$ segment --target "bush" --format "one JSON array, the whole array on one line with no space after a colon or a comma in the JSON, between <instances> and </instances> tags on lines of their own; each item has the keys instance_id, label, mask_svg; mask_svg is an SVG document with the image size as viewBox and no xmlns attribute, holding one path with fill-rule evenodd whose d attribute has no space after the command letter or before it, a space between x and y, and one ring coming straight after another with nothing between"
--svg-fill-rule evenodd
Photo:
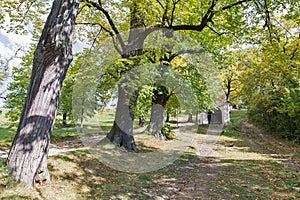
<instances>
[{"instance_id":1,"label":"bush","mask_svg":"<svg viewBox=\"0 0 300 200\"><path fill-rule=\"evenodd\" d=\"M168 140L174 139L175 135L173 131L172 132L172 128L170 124L166 123L165 123L161 130L163 135L165 135Z\"/></svg>"},{"instance_id":2,"label":"bush","mask_svg":"<svg viewBox=\"0 0 300 200\"><path fill-rule=\"evenodd\" d=\"M281 108L284 106L281 104L276 105L273 101L273 104L264 104L264 102L257 102L256 106L248 110L248 117L250 121L262 128L269 133L284 138L291 140L296 140L294 141L300 142L300 110L293 115L290 114L290 112L295 112L296 107L294 110L290 110L274 109L277 108Z\"/></svg>"}]
</instances>

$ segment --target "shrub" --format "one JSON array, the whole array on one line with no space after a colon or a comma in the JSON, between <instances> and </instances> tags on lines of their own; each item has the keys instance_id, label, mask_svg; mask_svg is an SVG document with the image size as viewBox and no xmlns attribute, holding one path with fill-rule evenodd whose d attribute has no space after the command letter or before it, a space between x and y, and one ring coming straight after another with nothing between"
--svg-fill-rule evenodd
<instances>
[{"instance_id":1,"label":"shrub","mask_svg":"<svg viewBox=\"0 0 300 200\"><path fill-rule=\"evenodd\" d=\"M172 128L170 124L166 123L165 123L161 130L163 135L165 135L168 140L174 139L175 135L173 131L172 132Z\"/></svg>"}]
</instances>

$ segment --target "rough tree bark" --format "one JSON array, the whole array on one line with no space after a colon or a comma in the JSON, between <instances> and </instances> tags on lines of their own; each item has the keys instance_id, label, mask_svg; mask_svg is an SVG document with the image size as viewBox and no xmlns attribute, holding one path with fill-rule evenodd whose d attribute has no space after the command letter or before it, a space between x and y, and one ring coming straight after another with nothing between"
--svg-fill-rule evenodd
<instances>
[{"instance_id":1,"label":"rough tree bark","mask_svg":"<svg viewBox=\"0 0 300 200\"><path fill-rule=\"evenodd\" d=\"M137 97L137 93L133 91L133 94L129 91L122 87L122 84L119 84L118 89L118 98L116 114L114 123L112 128L108 134L107 137L110 141L121 147L122 146L129 150L134 150L132 151L138 152L138 150L135 143L133 135L133 127L134 115L132 112L132 106L135 106L136 101Z\"/></svg>"},{"instance_id":2,"label":"rough tree bark","mask_svg":"<svg viewBox=\"0 0 300 200\"><path fill-rule=\"evenodd\" d=\"M80 0L54 0L51 11L46 22L36 50L34 55L33 66L30 85L18 128L7 161L7 168L11 175L18 181L24 182L30 185L41 182L50 181L47 165L47 161L50 139L57 110L60 95L63 81L66 75L69 65L72 60L72 35Z\"/></svg>"}]
</instances>

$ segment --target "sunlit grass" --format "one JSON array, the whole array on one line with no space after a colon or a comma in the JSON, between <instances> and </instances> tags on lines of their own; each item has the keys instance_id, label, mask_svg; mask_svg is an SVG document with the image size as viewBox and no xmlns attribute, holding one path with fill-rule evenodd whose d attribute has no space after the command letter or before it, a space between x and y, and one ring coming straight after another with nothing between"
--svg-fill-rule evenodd
<instances>
[{"instance_id":1,"label":"sunlit grass","mask_svg":"<svg viewBox=\"0 0 300 200\"><path fill-rule=\"evenodd\" d=\"M236 121L242 119L247 119L247 110L231 110L230 118L232 123L235 124Z\"/></svg>"},{"instance_id":2,"label":"sunlit grass","mask_svg":"<svg viewBox=\"0 0 300 200\"><path fill-rule=\"evenodd\" d=\"M94 116L84 123L86 130L90 131L91 135L93 133L98 133L107 134L111 128L113 124L114 120L115 112L114 110L101 110ZM7 128L7 126L9 123L8 119L4 118L4 114L3 112L0 116L0 147L8 147L11 145L15 135L17 127ZM74 125L75 126L61 127L54 127L53 130L51 137L51 141L54 142L58 141L74 139L79 137L79 132L78 134L79 128Z\"/></svg>"},{"instance_id":3,"label":"sunlit grass","mask_svg":"<svg viewBox=\"0 0 300 200\"><path fill-rule=\"evenodd\" d=\"M0 147L9 147L11 145L14 138L14 137L16 130L15 128L8 128L0 127Z\"/></svg>"}]
</instances>

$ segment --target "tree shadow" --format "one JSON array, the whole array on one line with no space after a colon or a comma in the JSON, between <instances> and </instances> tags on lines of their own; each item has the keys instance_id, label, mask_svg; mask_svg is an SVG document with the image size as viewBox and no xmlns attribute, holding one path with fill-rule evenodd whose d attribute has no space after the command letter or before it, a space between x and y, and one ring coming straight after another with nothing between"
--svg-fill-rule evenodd
<instances>
[{"instance_id":1,"label":"tree shadow","mask_svg":"<svg viewBox=\"0 0 300 200\"><path fill-rule=\"evenodd\" d=\"M77 170L56 174L60 170L58 166L53 166L49 168L55 181L61 180L65 180L70 184L78 185L76 190L84 197L87 197L95 199L109 199L113 198L120 199L124 198L133 199L154 199L158 197L165 199L169 199L176 196L187 197L189 196L194 198L198 197L201 193L205 193L210 187L210 182L214 180L217 176L218 172L222 168L227 166L218 165L218 163L212 160L200 158L191 154L184 154L172 163L155 171L144 173L128 173L115 170L104 164L92 156L86 151L77 151L68 153L68 158L61 156L54 158L66 162L72 162ZM194 185L194 183L198 185L194 189L198 192L193 192L185 188ZM85 191L81 191L83 187L85 187ZM134 163L137 165L140 163Z\"/></svg>"}]
</instances>

